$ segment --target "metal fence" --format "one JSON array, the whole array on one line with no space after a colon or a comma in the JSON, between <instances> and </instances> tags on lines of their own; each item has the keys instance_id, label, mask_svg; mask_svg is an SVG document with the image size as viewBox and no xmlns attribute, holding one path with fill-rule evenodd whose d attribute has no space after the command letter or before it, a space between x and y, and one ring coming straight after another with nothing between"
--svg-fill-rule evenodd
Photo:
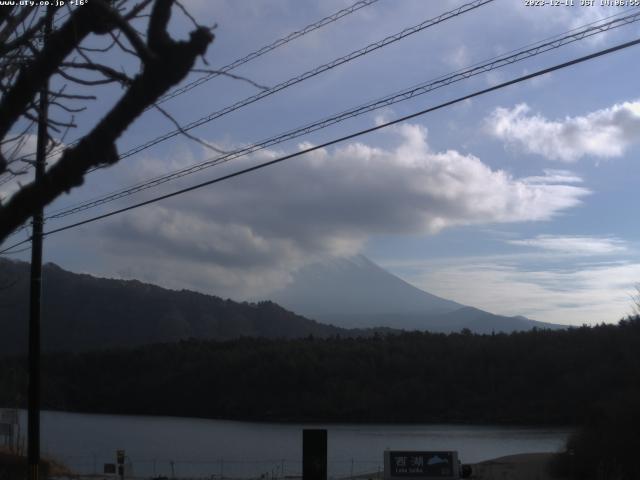
<instances>
[{"instance_id":1,"label":"metal fence","mask_svg":"<svg viewBox=\"0 0 640 480\"><path fill-rule=\"evenodd\" d=\"M266 459L258 460L236 459L219 459L204 461L195 461L180 459L134 459L127 457L124 466L125 480L161 478L166 479L194 480L198 479L217 480L251 479L268 480L294 480L302 477L302 461L293 459ZM332 479L359 479L363 480L381 478L383 469L383 461L354 459L334 460L329 459L328 464L328 476ZM90 456L59 456L56 460L63 464L78 476L118 480L117 475L103 473L105 463L114 463L112 458L106 459L96 455Z\"/></svg>"}]
</instances>

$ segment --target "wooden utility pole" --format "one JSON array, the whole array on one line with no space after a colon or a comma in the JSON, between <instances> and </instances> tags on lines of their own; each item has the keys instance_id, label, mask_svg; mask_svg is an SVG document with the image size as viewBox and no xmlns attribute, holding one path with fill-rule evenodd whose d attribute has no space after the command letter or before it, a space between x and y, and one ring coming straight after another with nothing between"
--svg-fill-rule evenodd
<instances>
[{"instance_id":1,"label":"wooden utility pole","mask_svg":"<svg viewBox=\"0 0 640 480\"><path fill-rule=\"evenodd\" d=\"M303 429L303 480L327 480L327 429Z\"/></svg>"},{"instance_id":2,"label":"wooden utility pole","mask_svg":"<svg viewBox=\"0 0 640 480\"><path fill-rule=\"evenodd\" d=\"M29 345L28 370L29 374L28 397L28 480L39 480L40 450L40 416L41 398L40 386L41 382L40 375L41 333L40 323L41 309L43 209L39 208L33 215L30 290ZM39 183L44 175L46 163L47 130L48 122L48 98L49 82L47 77L39 95L39 102L37 144L35 167L35 182ZM53 16L49 6L46 13L47 18L44 30L43 43L46 43L51 32Z\"/></svg>"}]
</instances>

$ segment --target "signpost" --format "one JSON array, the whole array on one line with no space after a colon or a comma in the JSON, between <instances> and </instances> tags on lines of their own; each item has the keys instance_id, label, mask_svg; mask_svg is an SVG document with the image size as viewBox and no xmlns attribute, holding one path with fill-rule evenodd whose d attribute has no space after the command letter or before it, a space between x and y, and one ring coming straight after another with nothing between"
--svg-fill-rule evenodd
<instances>
[{"instance_id":1,"label":"signpost","mask_svg":"<svg viewBox=\"0 0 640 480\"><path fill-rule=\"evenodd\" d=\"M384 456L384 480L404 480L408 479L415 480L458 480L460 477L458 456L456 451L385 451Z\"/></svg>"},{"instance_id":2,"label":"signpost","mask_svg":"<svg viewBox=\"0 0 640 480\"><path fill-rule=\"evenodd\" d=\"M125 450L118 450L117 449L116 454L118 473L119 477L123 480L124 478L124 468L125 454Z\"/></svg>"},{"instance_id":3,"label":"signpost","mask_svg":"<svg viewBox=\"0 0 640 480\"><path fill-rule=\"evenodd\" d=\"M303 429L303 480L327 480L327 429Z\"/></svg>"},{"instance_id":4,"label":"signpost","mask_svg":"<svg viewBox=\"0 0 640 480\"><path fill-rule=\"evenodd\" d=\"M0 411L0 437L2 437L2 445L11 449L18 449L19 433L19 419L18 410L14 409L5 409Z\"/></svg>"}]
</instances>

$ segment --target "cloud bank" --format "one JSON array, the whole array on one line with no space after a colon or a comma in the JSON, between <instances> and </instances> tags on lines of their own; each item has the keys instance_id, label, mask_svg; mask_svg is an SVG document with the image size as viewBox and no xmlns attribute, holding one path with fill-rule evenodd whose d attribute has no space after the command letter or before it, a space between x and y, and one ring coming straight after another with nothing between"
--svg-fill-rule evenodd
<instances>
[{"instance_id":1,"label":"cloud bank","mask_svg":"<svg viewBox=\"0 0 640 480\"><path fill-rule=\"evenodd\" d=\"M617 238L611 237L571 236L547 235L540 235L529 239L511 240L507 243L514 245L530 247L549 251L575 255L601 255L627 251L627 247L623 241Z\"/></svg>"},{"instance_id":2,"label":"cloud bank","mask_svg":"<svg viewBox=\"0 0 640 480\"><path fill-rule=\"evenodd\" d=\"M155 281L170 287L193 288L238 298L270 291L289 281L289 273L307 263L329 255L351 255L359 252L370 236L434 233L451 226L547 220L578 204L589 190L575 185L579 178L550 171L538 177L516 178L504 171L491 169L477 157L452 150L437 153L428 146L426 129L416 125L406 124L395 129L396 145L390 148L378 148L356 142L333 150L320 150L304 157L115 218L105 225L102 249L111 253L114 273ZM278 152L268 151L261 154L262 160L276 157Z\"/></svg>"},{"instance_id":3,"label":"cloud bank","mask_svg":"<svg viewBox=\"0 0 640 480\"><path fill-rule=\"evenodd\" d=\"M529 106L524 102L512 108L496 108L485 122L488 132L508 145L521 149L525 152L540 155L548 159L564 162L575 162L585 156L604 158L620 157L635 143L640 140L640 101L618 103L611 107L595 111L583 116L569 117L559 120L550 120L538 114L532 114Z\"/></svg>"},{"instance_id":4,"label":"cloud bank","mask_svg":"<svg viewBox=\"0 0 640 480\"><path fill-rule=\"evenodd\" d=\"M404 277L413 284L434 294L503 315L523 315L529 318L554 323L576 325L615 322L632 313L632 296L635 292L634 287L640 277L640 264L632 262L597 262L564 268L538 266L534 267L518 262L511 256L506 256L501 260L497 255L485 260L457 260L444 264L430 264L423 272Z\"/></svg>"}]
</instances>

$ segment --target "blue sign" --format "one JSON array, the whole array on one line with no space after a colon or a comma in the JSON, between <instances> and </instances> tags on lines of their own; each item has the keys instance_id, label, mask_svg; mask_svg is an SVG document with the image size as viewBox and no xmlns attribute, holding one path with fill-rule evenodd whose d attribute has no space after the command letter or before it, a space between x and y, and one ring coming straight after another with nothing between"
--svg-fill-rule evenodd
<instances>
[{"instance_id":1,"label":"blue sign","mask_svg":"<svg viewBox=\"0 0 640 480\"><path fill-rule=\"evenodd\" d=\"M389 466L391 477L406 477L449 478L453 477L458 468L457 461L453 452L436 451L432 452L404 452L394 451L389 453Z\"/></svg>"}]
</instances>

